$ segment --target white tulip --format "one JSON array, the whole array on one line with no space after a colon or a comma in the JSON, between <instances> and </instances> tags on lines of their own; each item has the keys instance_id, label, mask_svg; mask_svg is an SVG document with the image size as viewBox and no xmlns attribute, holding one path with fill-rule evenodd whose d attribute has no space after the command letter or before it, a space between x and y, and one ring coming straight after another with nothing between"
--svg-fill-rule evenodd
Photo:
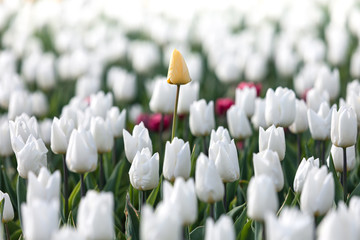
<instances>
[{"instance_id":1,"label":"white tulip","mask_svg":"<svg viewBox=\"0 0 360 240\"><path fill-rule=\"evenodd\" d=\"M109 152L112 150L114 143L114 138L112 133L111 126L109 121L104 121L104 119L100 117L92 117L91 120L91 124L90 131L93 136L94 137L96 146L98 153L104 153Z\"/></svg>"},{"instance_id":2,"label":"white tulip","mask_svg":"<svg viewBox=\"0 0 360 240\"><path fill-rule=\"evenodd\" d=\"M306 95L306 100L308 108L314 110L312 111L318 112L322 103L325 102L329 105L330 103L330 98L328 92L324 91L314 88L313 88L309 90Z\"/></svg>"},{"instance_id":3,"label":"white tulip","mask_svg":"<svg viewBox=\"0 0 360 240\"><path fill-rule=\"evenodd\" d=\"M302 100L296 100L296 111L295 120L289 127L289 129L291 132L296 134L304 132L308 129L307 111L307 107L304 101Z\"/></svg>"},{"instance_id":4,"label":"white tulip","mask_svg":"<svg viewBox=\"0 0 360 240\"><path fill-rule=\"evenodd\" d=\"M278 155L277 153L271 150L266 149L266 150L256 154L254 152L253 156L253 160L254 170L255 177L262 175L266 175L270 177L274 183L275 187L278 192L283 188L284 184L284 178L283 173Z\"/></svg>"},{"instance_id":5,"label":"white tulip","mask_svg":"<svg viewBox=\"0 0 360 240\"><path fill-rule=\"evenodd\" d=\"M68 239L77 240L85 240L85 237L80 234L75 228L67 227L69 226L65 226L58 230L57 232L53 233L51 240L64 240Z\"/></svg>"},{"instance_id":6,"label":"white tulip","mask_svg":"<svg viewBox=\"0 0 360 240\"><path fill-rule=\"evenodd\" d=\"M215 71L216 75L221 82L226 83L233 83L239 80L241 75L242 70L236 62L235 56L229 54L227 55L224 54L221 59L218 63L215 69Z\"/></svg>"},{"instance_id":7,"label":"white tulip","mask_svg":"<svg viewBox=\"0 0 360 240\"><path fill-rule=\"evenodd\" d=\"M331 126L331 140L334 145L340 147L349 147L356 144L357 138L357 119L355 111L351 107L343 106L337 111L334 110L332 113Z\"/></svg>"},{"instance_id":8,"label":"white tulip","mask_svg":"<svg viewBox=\"0 0 360 240\"><path fill-rule=\"evenodd\" d=\"M302 211L316 216L323 215L330 209L333 203L334 198L335 194L335 188L333 174L328 172L326 166L322 166L321 168L315 168L311 169L307 176L303 187L301 196L300 201L300 206Z\"/></svg>"},{"instance_id":9,"label":"white tulip","mask_svg":"<svg viewBox=\"0 0 360 240\"><path fill-rule=\"evenodd\" d=\"M346 29L341 26L334 24L329 24L326 29L325 34L326 39L328 47L328 50L327 57L331 64L336 65L340 65L344 63L346 58L349 46L349 42L350 40L349 35Z\"/></svg>"},{"instance_id":10,"label":"white tulip","mask_svg":"<svg viewBox=\"0 0 360 240\"><path fill-rule=\"evenodd\" d=\"M210 145L211 145L220 141L223 142L230 143L231 141L229 133L227 129L222 126L219 126L217 130L215 132L214 128L211 132L210 139Z\"/></svg>"},{"instance_id":11,"label":"white tulip","mask_svg":"<svg viewBox=\"0 0 360 240\"><path fill-rule=\"evenodd\" d=\"M45 119L39 123L40 132L40 136L41 138L47 146L49 146L51 142L51 134L52 120L50 119Z\"/></svg>"},{"instance_id":12,"label":"white tulip","mask_svg":"<svg viewBox=\"0 0 360 240\"><path fill-rule=\"evenodd\" d=\"M325 140L330 138L331 121L332 115L332 111L335 110L333 106L331 109L330 109L327 103L323 102L320 106L318 113L315 113L312 109L308 109L308 112L307 112L309 127L311 135L314 140Z\"/></svg>"},{"instance_id":13,"label":"white tulip","mask_svg":"<svg viewBox=\"0 0 360 240\"><path fill-rule=\"evenodd\" d=\"M41 91L37 91L37 92L32 93L30 97L30 101L32 105L32 111L35 116L40 116L38 117L45 116L48 112L49 108L48 103L48 101L45 94L42 92Z\"/></svg>"},{"instance_id":14,"label":"white tulip","mask_svg":"<svg viewBox=\"0 0 360 240\"><path fill-rule=\"evenodd\" d=\"M232 136L236 139L245 139L251 136L252 132L250 124L248 119L245 113L241 108L236 105L234 105L230 107L230 108L227 112L227 120L230 132Z\"/></svg>"},{"instance_id":15,"label":"white tulip","mask_svg":"<svg viewBox=\"0 0 360 240\"><path fill-rule=\"evenodd\" d=\"M166 78L164 77L160 77L156 80L153 92L149 103L150 109L152 112L159 113L172 113L174 110L176 92L176 88L166 82Z\"/></svg>"},{"instance_id":16,"label":"white tulip","mask_svg":"<svg viewBox=\"0 0 360 240\"><path fill-rule=\"evenodd\" d=\"M12 120L14 120L18 115L19 117L22 113L23 114L31 115L33 110L32 109L32 102L28 100L30 99L30 94L24 90L18 90L11 93L9 101L8 114L8 118Z\"/></svg>"},{"instance_id":17,"label":"white tulip","mask_svg":"<svg viewBox=\"0 0 360 240\"><path fill-rule=\"evenodd\" d=\"M256 97L255 104L255 110L254 114L251 119L251 121L255 129L259 129L260 127L265 128L269 127L268 126L265 119L265 112L266 104L265 99L257 98Z\"/></svg>"},{"instance_id":18,"label":"white tulip","mask_svg":"<svg viewBox=\"0 0 360 240\"><path fill-rule=\"evenodd\" d=\"M54 55L50 53L45 53L41 58L39 62L38 66L36 70L36 82L39 87L44 90L50 90L54 88L56 84L55 69L55 57Z\"/></svg>"},{"instance_id":19,"label":"white tulip","mask_svg":"<svg viewBox=\"0 0 360 240\"><path fill-rule=\"evenodd\" d=\"M52 122L51 131L51 148L53 152L58 154L62 154L66 153L67 148L71 133L74 128L74 122L72 119L68 119L65 117L61 117L59 120L56 116Z\"/></svg>"},{"instance_id":20,"label":"white tulip","mask_svg":"<svg viewBox=\"0 0 360 240\"><path fill-rule=\"evenodd\" d=\"M226 215L222 215L217 221L214 225L214 223L213 219L209 218L208 217L206 221L205 236L205 240L216 240L220 239L235 240L235 231L231 217L230 217Z\"/></svg>"},{"instance_id":21,"label":"white tulip","mask_svg":"<svg viewBox=\"0 0 360 240\"><path fill-rule=\"evenodd\" d=\"M125 153L126 157L131 164L137 152L137 151L141 151L143 148L147 148L151 151L149 152L152 153L152 142L149 135L148 129L144 127L144 125L142 121L140 124L135 126L133 130L132 135L126 130L124 128L123 133L124 143Z\"/></svg>"},{"instance_id":22,"label":"white tulip","mask_svg":"<svg viewBox=\"0 0 360 240\"><path fill-rule=\"evenodd\" d=\"M210 101L207 105L205 100L201 98L201 100L193 102L190 107L190 111L189 124L191 132L194 136L204 136L209 135L212 129L214 129L215 125L214 108L213 101Z\"/></svg>"},{"instance_id":23,"label":"white tulip","mask_svg":"<svg viewBox=\"0 0 360 240\"><path fill-rule=\"evenodd\" d=\"M97 93L100 89L101 82L100 79L94 77L88 76L83 76L77 80L76 83L75 91L75 95L81 97L81 98L85 98L92 95Z\"/></svg>"},{"instance_id":24,"label":"white tulip","mask_svg":"<svg viewBox=\"0 0 360 240\"><path fill-rule=\"evenodd\" d=\"M285 156L286 147L285 140L284 129L281 127L277 127L277 128L273 125L266 130L266 131L261 127L260 126L259 137L259 152L269 149L273 151L277 152L278 155L280 160L283 160Z\"/></svg>"},{"instance_id":25,"label":"white tulip","mask_svg":"<svg viewBox=\"0 0 360 240\"><path fill-rule=\"evenodd\" d=\"M219 174L216 169L215 163L207 157L202 152L197 160L196 167L195 177L196 181L195 183L196 191L198 197L201 201L209 203L214 203L223 199L224 193L224 186L221 179Z\"/></svg>"},{"instance_id":26,"label":"white tulip","mask_svg":"<svg viewBox=\"0 0 360 240\"><path fill-rule=\"evenodd\" d=\"M126 126L126 109L123 109L120 114L119 108L114 106L109 111L108 109L106 120L110 122L112 132L115 138L121 137L123 132L123 130Z\"/></svg>"},{"instance_id":27,"label":"white tulip","mask_svg":"<svg viewBox=\"0 0 360 240\"><path fill-rule=\"evenodd\" d=\"M164 158L163 172L164 178L170 181L174 181L178 177L183 177L184 179L188 179L190 175L191 165L191 156L189 143L175 137L170 144L169 140L166 142Z\"/></svg>"},{"instance_id":28,"label":"white tulip","mask_svg":"<svg viewBox=\"0 0 360 240\"><path fill-rule=\"evenodd\" d=\"M134 188L142 191L149 190L156 188L159 183L159 153L155 153L152 157L151 155L151 151L147 148L143 148L142 150L137 152L132 163L129 173L130 182Z\"/></svg>"},{"instance_id":29,"label":"white tulip","mask_svg":"<svg viewBox=\"0 0 360 240\"><path fill-rule=\"evenodd\" d=\"M255 107L255 101L257 93L256 92L256 88L252 87L246 87L242 89L236 89L235 105L242 109L247 117L249 118L249 117L253 116Z\"/></svg>"},{"instance_id":30,"label":"white tulip","mask_svg":"<svg viewBox=\"0 0 360 240\"><path fill-rule=\"evenodd\" d=\"M8 121L6 116L2 116L4 117L0 117L0 135L2 139L2 140L0 144L0 156L9 156L13 154L13 150L11 145L11 141L9 125L9 121Z\"/></svg>"},{"instance_id":31,"label":"white tulip","mask_svg":"<svg viewBox=\"0 0 360 240\"><path fill-rule=\"evenodd\" d=\"M179 94L178 107L178 114L185 114L189 113L191 104L199 99L199 90L200 86L198 82L189 82L191 83L182 86Z\"/></svg>"},{"instance_id":32,"label":"white tulip","mask_svg":"<svg viewBox=\"0 0 360 240\"><path fill-rule=\"evenodd\" d=\"M346 96L346 103L350 105L354 110L356 114L357 118L357 122L358 128L360 125L360 89L357 93L353 91L349 91Z\"/></svg>"},{"instance_id":33,"label":"white tulip","mask_svg":"<svg viewBox=\"0 0 360 240\"><path fill-rule=\"evenodd\" d=\"M343 148L332 145L331 149L331 153L335 169L337 170L335 171L343 172ZM347 172L348 171L350 171L355 168L356 165L355 146L351 146L346 148ZM329 158L328 161L330 160Z\"/></svg>"},{"instance_id":34,"label":"white tulip","mask_svg":"<svg viewBox=\"0 0 360 240\"><path fill-rule=\"evenodd\" d=\"M107 81L108 86L113 90L115 99L118 101L130 101L134 99L136 95L137 90L136 79L136 75L125 70L120 68L116 68L114 67L109 70L108 74Z\"/></svg>"},{"instance_id":35,"label":"white tulip","mask_svg":"<svg viewBox=\"0 0 360 240\"><path fill-rule=\"evenodd\" d=\"M247 80L254 82L258 82L263 80L267 73L267 59L260 53L254 53L250 55L249 54L245 67L245 76Z\"/></svg>"},{"instance_id":36,"label":"white tulip","mask_svg":"<svg viewBox=\"0 0 360 240\"><path fill-rule=\"evenodd\" d=\"M338 97L340 90L340 78L338 69L334 69L332 73L328 67L322 67L319 72L316 80L314 86L315 88L321 90L319 91L324 91L328 92L330 99L330 100L334 100Z\"/></svg>"},{"instance_id":37,"label":"white tulip","mask_svg":"<svg viewBox=\"0 0 360 240\"><path fill-rule=\"evenodd\" d=\"M90 98L90 107L91 111L94 116L99 116L103 118L104 119L106 118L106 114L108 110L112 107L113 102L113 98L111 93L103 94L105 93L101 91L96 94L91 95Z\"/></svg>"},{"instance_id":38,"label":"white tulip","mask_svg":"<svg viewBox=\"0 0 360 240\"><path fill-rule=\"evenodd\" d=\"M251 218L257 221L264 221L265 217L268 213L273 213L275 214L278 208L278 199L275 187L273 181L267 175L261 175L256 177L252 177L249 183L247 191L248 204L247 209L247 215Z\"/></svg>"},{"instance_id":39,"label":"white tulip","mask_svg":"<svg viewBox=\"0 0 360 240\"><path fill-rule=\"evenodd\" d=\"M12 204L9 196L8 193L3 193L1 190L0 192L0 201L4 201L1 203L3 204L2 221L4 223L6 223L13 220L14 218L14 212Z\"/></svg>"},{"instance_id":40,"label":"white tulip","mask_svg":"<svg viewBox=\"0 0 360 240\"><path fill-rule=\"evenodd\" d=\"M307 176L311 169L315 168L319 168L320 164L319 162L319 158L314 159L314 157L311 157L306 160L307 159L303 158L299 166L295 175L294 182L294 191L298 193L301 193Z\"/></svg>"}]
</instances>

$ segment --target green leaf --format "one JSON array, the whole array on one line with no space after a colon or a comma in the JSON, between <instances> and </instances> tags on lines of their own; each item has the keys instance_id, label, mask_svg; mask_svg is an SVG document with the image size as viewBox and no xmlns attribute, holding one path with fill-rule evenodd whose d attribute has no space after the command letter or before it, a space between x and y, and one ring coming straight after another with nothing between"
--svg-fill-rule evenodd
<instances>
[{"instance_id":1,"label":"green leaf","mask_svg":"<svg viewBox=\"0 0 360 240\"><path fill-rule=\"evenodd\" d=\"M204 239L205 229L205 227L204 226L200 226L196 228L190 233L190 240L200 240Z\"/></svg>"},{"instance_id":2,"label":"green leaf","mask_svg":"<svg viewBox=\"0 0 360 240\"><path fill-rule=\"evenodd\" d=\"M161 175L160 180L160 181L157 187L153 189L146 201L146 203L152 206L153 208L155 204L155 203L160 200L160 194L159 194L162 184L162 179L163 179Z\"/></svg>"},{"instance_id":3,"label":"green leaf","mask_svg":"<svg viewBox=\"0 0 360 240\"><path fill-rule=\"evenodd\" d=\"M291 206L292 202L293 202L294 198L295 197L293 192L291 188L289 188L288 192L282 205L279 210L278 209L277 215L279 215L281 211L282 211L285 206Z\"/></svg>"},{"instance_id":4,"label":"green leaf","mask_svg":"<svg viewBox=\"0 0 360 240\"><path fill-rule=\"evenodd\" d=\"M247 207L243 208L241 215L237 218L234 224L235 234L236 232L237 239L239 239L242 233L242 232L247 220Z\"/></svg>"},{"instance_id":5,"label":"green leaf","mask_svg":"<svg viewBox=\"0 0 360 240\"><path fill-rule=\"evenodd\" d=\"M360 196L360 182L351 193L347 200L347 204L353 196Z\"/></svg>"},{"instance_id":6,"label":"green leaf","mask_svg":"<svg viewBox=\"0 0 360 240\"><path fill-rule=\"evenodd\" d=\"M332 155L330 153L329 166L331 172L332 172L334 180L335 186L335 201L336 205L339 201L343 201L344 199L344 195L343 188L338 177L337 178L337 173L334 166Z\"/></svg>"},{"instance_id":7,"label":"green leaf","mask_svg":"<svg viewBox=\"0 0 360 240\"><path fill-rule=\"evenodd\" d=\"M18 214L20 221L21 227L23 226L22 222L21 211L21 207L22 203L26 201L26 191L27 193L26 184L26 180L19 176L18 175L17 184L17 197L18 195L17 202Z\"/></svg>"},{"instance_id":8,"label":"green leaf","mask_svg":"<svg viewBox=\"0 0 360 240\"><path fill-rule=\"evenodd\" d=\"M239 237L239 234L237 239L244 240L252 240L256 237L255 236L253 232L251 227L252 223L252 220L249 220L244 226Z\"/></svg>"},{"instance_id":9,"label":"green leaf","mask_svg":"<svg viewBox=\"0 0 360 240\"><path fill-rule=\"evenodd\" d=\"M214 208L214 212L215 216L214 217L215 221L220 218L221 215L226 213L224 206L224 205L223 201L219 201L215 203Z\"/></svg>"},{"instance_id":10,"label":"green leaf","mask_svg":"<svg viewBox=\"0 0 360 240\"><path fill-rule=\"evenodd\" d=\"M126 227L125 234L127 239L138 240L139 240L139 218L137 214L137 212L131 204L128 196L126 199L126 214L125 212L126 218Z\"/></svg>"},{"instance_id":11,"label":"green leaf","mask_svg":"<svg viewBox=\"0 0 360 240\"><path fill-rule=\"evenodd\" d=\"M200 140L202 139L198 138L195 141L192 151L191 156L191 171L190 176L193 177L194 177L195 173L196 163L197 157L199 154L199 152L201 148L197 146L201 146L200 144Z\"/></svg>"},{"instance_id":12,"label":"green leaf","mask_svg":"<svg viewBox=\"0 0 360 240\"><path fill-rule=\"evenodd\" d=\"M233 219L234 222L238 216L242 213L246 205L247 204L243 204L243 205L238 206L234 208L226 214L229 216Z\"/></svg>"},{"instance_id":13,"label":"green leaf","mask_svg":"<svg viewBox=\"0 0 360 240\"><path fill-rule=\"evenodd\" d=\"M80 192L81 186L81 185L80 181L79 181L74 188L70 195L69 200L69 211L73 210L77 205L77 203L79 203L81 196Z\"/></svg>"},{"instance_id":14,"label":"green leaf","mask_svg":"<svg viewBox=\"0 0 360 240\"><path fill-rule=\"evenodd\" d=\"M20 238L22 234L22 230L20 229L16 231L11 234L10 239L11 240L16 240L20 239Z\"/></svg>"}]
</instances>

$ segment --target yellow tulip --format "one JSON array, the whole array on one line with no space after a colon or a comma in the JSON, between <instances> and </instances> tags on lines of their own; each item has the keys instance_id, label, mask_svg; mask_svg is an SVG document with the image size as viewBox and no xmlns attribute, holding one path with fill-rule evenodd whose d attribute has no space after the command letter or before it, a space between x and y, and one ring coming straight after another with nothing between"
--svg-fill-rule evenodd
<instances>
[{"instance_id":1,"label":"yellow tulip","mask_svg":"<svg viewBox=\"0 0 360 240\"><path fill-rule=\"evenodd\" d=\"M168 72L167 82L170 84L182 85L191 82L191 80L187 66L183 57L181 53L176 49L174 49L171 56Z\"/></svg>"}]
</instances>

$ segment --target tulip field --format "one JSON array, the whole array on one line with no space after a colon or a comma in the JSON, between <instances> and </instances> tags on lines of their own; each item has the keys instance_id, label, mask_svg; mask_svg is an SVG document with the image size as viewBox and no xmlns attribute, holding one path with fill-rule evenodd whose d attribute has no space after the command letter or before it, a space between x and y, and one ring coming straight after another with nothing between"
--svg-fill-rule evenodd
<instances>
[{"instance_id":1,"label":"tulip field","mask_svg":"<svg viewBox=\"0 0 360 240\"><path fill-rule=\"evenodd\" d=\"M116 239L151 240L360 240L360 232L360 77L360 0L311 0L197 1L135 0L131 1L109 0L0 0L0 219L0 240L111 240Z\"/></svg>"}]
</instances>

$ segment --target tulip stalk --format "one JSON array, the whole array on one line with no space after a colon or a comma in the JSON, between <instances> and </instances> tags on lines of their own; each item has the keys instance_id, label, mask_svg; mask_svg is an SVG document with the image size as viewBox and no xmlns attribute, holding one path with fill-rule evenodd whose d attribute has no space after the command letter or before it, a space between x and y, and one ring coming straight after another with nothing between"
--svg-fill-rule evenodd
<instances>
[{"instance_id":1,"label":"tulip stalk","mask_svg":"<svg viewBox=\"0 0 360 240\"><path fill-rule=\"evenodd\" d=\"M227 184L228 183L224 182L224 191L225 189L224 194L223 202L225 211L227 211L227 203L226 198L227 200L227 196L226 191L227 193L226 188Z\"/></svg>"},{"instance_id":2,"label":"tulip stalk","mask_svg":"<svg viewBox=\"0 0 360 240\"><path fill-rule=\"evenodd\" d=\"M343 165L342 180L341 178L342 182L344 195L344 200L346 203L347 191L347 162L346 147L344 147L343 150Z\"/></svg>"},{"instance_id":3,"label":"tulip stalk","mask_svg":"<svg viewBox=\"0 0 360 240\"><path fill-rule=\"evenodd\" d=\"M203 142L203 151L205 155L208 155L208 150L206 142L206 137L205 134L202 138Z\"/></svg>"},{"instance_id":4,"label":"tulip stalk","mask_svg":"<svg viewBox=\"0 0 360 240\"><path fill-rule=\"evenodd\" d=\"M172 129L172 133L171 142L175 136L176 121L177 117L178 100L179 99L180 87L182 85L178 84L176 85L177 87L176 97L174 109L173 120Z\"/></svg>"},{"instance_id":5,"label":"tulip stalk","mask_svg":"<svg viewBox=\"0 0 360 240\"><path fill-rule=\"evenodd\" d=\"M6 239L9 240L10 240L10 235L8 227L8 224L7 223L3 224L5 225Z\"/></svg>"},{"instance_id":6,"label":"tulip stalk","mask_svg":"<svg viewBox=\"0 0 360 240\"><path fill-rule=\"evenodd\" d=\"M99 154L99 158L100 170L99 168L100 174L99 189L102 190L104 186L105 182L104 170L103 165L103 154L101 153Z\"/></svg>"},{"instance_id":7,"label":"tulip stalk","mask_svg":"<svg viewBox=\"0 0 360 240\"><path fill-rule=\"evenodd\" d=\"M297 164L299 167L301 160L302 153L301 144L301 133L298 133L297 136L297 140L298 156L298 164Z\"/></svg>"},{"instance_id":8,"label":"tulip stalk","mask_svg":"<svg viewBox=\"0 0 360 240\"><path fill-rule=\"evenodd\" d=\"M84 174L80 174L81 188L81 196L84 197L85 197L86 193L84 182Z\"/></svg>"},{"instance_id":9,"label":"tulip stalk","mask_svg":"<svg viewBox=\"0 0 360 240\"><path fill-rule=\"evenodd\" d=\"M139 191L139 213L141 213L141 211L143 207L143 206L146 202L146 193L144 191L140 190Z\"/></svg>"},{"instance_id":10,"label":"tulip stalk","mask_svg":"<svg viewBox=\"0 0 360 240\"><path fill-rule=\"evenodd\" d=\"M114 138L114 145L112 151L112 159L114 167L115 167L115 166L117 162L117 158L116 154L117 156L116 147L117 138Z\"/></svg>"},{"instance_id":11,"label":"tulip stalk","mask_svg":"<svg viewBox=\"0 0 360 240\"><path fill-rule=\"evenodd\" d=\"M210 210L209 217L210 217L215 220L214 205L214 203L210 203Z\"/></svg>"},{"instance_id":12,"label":"tulip stalk","mask_svg":"<svg viewBox=\"0 0 360 240\"><path fill-rule=\"evenodd\" d=\"M161 158L163 155L162 150L163 142L163 138L164 122L164 115L162 112L161 115L160 125L159 132L159 154ZM160 169L162 169L161 167Z\"/></svg>"},{"instance_id":13,"label":"tulip stalk","mask_svg":"<svg viewBox=\"0 0 360 240\"><path fill-rule=\"evenodd\" d=\"M67 217L68 211L68 169L66 163L66 158L64 153L63 155L63 164L64 180L64 194L65 210L65 217Z\"/></svg>"}]
</instances>

